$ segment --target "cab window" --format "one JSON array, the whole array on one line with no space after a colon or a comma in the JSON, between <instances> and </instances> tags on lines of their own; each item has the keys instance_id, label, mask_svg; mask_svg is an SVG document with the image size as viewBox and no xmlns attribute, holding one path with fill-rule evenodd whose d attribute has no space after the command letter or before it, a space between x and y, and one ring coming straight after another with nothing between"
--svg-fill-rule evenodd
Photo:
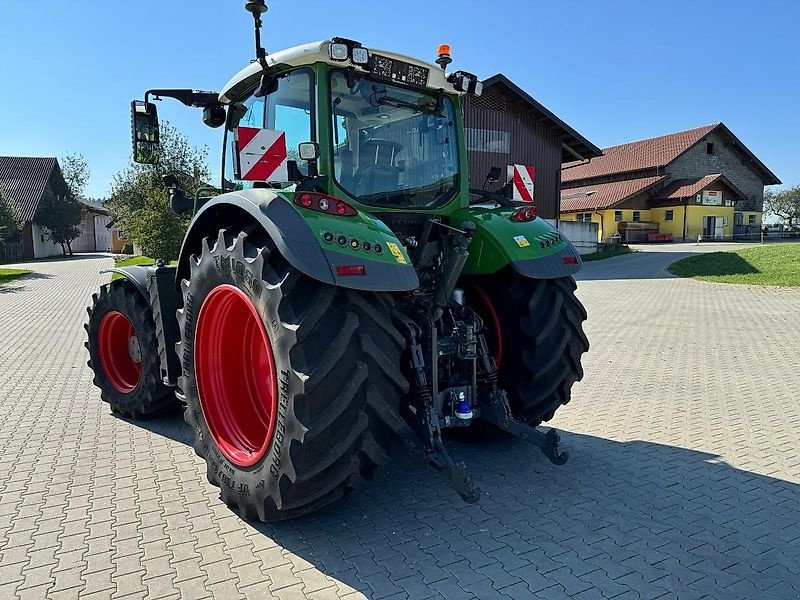
<instances>
[{"instance_id":1,"label":"cab window","mask_svg":"<svg viewBox=\"0 0 800 600\"><path fill-rule=\"evenodd\" d=\"M232 104L230 108L226 136L223 183L226 190L248 188L253 187L253 182L236 180L234 167L235 147L233 133L238 126L284 131L285 135L288 159L298 161L298 167L303 174L307 174L308 164L299 160L297 146L303 142L314 141L313 74L310 69L298 69L281 75L273 92L264 97L255 97L252 90L250 95Z\"/></svg>"}]
</instances>

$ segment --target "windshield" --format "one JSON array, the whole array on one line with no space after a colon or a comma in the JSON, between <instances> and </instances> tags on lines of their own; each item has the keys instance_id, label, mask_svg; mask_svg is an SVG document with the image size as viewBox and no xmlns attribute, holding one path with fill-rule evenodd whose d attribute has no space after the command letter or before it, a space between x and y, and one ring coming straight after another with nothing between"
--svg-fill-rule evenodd
<instances>
[{"instance_id":1,"label":"windshield","mask_svg":"<svg viewBox=\"0 0 800 600\"><path fill-rule=\"evenodd\" d=\"M384 207L411 208L428 208L440 205L450 200L458 184L458 142L453 103L445 94L437 95L384 83L367 78L349 76L340 70L331 73L332 133L335 177L342 188L362 203Z\"/></svg>"}]
</instances>

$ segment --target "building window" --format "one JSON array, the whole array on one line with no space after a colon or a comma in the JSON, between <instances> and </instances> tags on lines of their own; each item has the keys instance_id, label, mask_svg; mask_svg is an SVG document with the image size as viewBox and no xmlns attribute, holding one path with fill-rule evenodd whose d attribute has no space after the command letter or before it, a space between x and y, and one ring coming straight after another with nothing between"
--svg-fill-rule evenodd
<instances>
[{"instance_id":1,"label":"building window","mask_svg":"<svg viewBox=\"0 0 800 600\"><path fill-rule=\"evenodd\" d=\"M591 222L592 220L592 213L577 213L576 216L576 221L583 222Z\"/></svg>"},{"instance_id":2,"label":"building window","mask_svg":"<svg viewBox=\"0 0 800 600\"><path fill-rule=\"evenodd\" d=\"M754 215L749 215L748 218L748 224L751 225L755 225L756 223L756 216Z\"/></svg>"},{"instance_id":3,"label":"building window","mask_svg":"<svg viewBox=\"0 0 800 600\"><path fill-rule=\"evenodd\" d=\"M665 211L664 220L667 221L673 221L674 217L674 211L672 210L667 210Z\"/></svg>"},{"instance_id":4,"label":"building window","mask_svg":"<svg viewBox=\"0 0 800 600\"><path fill-rule=\"evenodd\" d=\"M618 222L622 221L622 211L615 211L614 216L615 223L616 222Z\"/></svg>"},{"instance_id":5,"label":"building window","mask_svg":"<svg viewBox=\"0 0 800 600\"><path fill-rule=\"evenodd\" d=\"M640 211L633 211L633 216L632 218L633 222L640 222Z\"/></svg>"},{"instance_id":6,"label":"building window","mask_svg":"<svg viewBox=\"0 0 800 600\"><path fill-rule=\"evenodd\" d=\"M473 151L506 154L510 154L510 133L505 131L500 131L472 128L465 128L467 151Z\"/></svg>"},{"instance_id":7,"label":"building window","mask_svg":"<svg viewBox=\"0 0 800 600\"><path fill-rule=\"evenodd\" d=\"M44 234L40 234L40 237L41 243L45 244L43 243L45 243L45 239Z\"/></svg>"},{"instance_id":8,"label":"building window","mask_svg":"<svg viewBox=\"0 0 800 600\"><path fill-rule=\"evenodd\" d=\"M713 154L714 154L714 145L712 142L708 142L706 145L706 153L710 155Z\"/></svg>"}]
</instances>

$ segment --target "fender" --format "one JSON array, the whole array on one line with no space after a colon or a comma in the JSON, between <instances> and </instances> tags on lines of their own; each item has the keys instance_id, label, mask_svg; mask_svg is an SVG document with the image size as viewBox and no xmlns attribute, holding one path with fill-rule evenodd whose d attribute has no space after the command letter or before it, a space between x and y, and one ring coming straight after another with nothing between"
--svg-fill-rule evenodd
<instances>
[{"instance_id":1,"label":"fender","mask_svg":"<svg viewBox=\"0 0 800 600\"><path fill-rule=\"evenodd\" d=\"M411 261L400 242L385 224L363 212L351 217L325 214L305 209L294 204L292 191L257 188L223 194L206 203L195 216L183 242L177 275L179 279L187 276L189 256L198 251L203 237L216 234L220 228L248 221L254 221L264 229L287 261L306 276L327 284L352 289L375 291L408 291L418 288L419 282ZM363 266L363 275L339 275L336 267ZM380 252L375 251L376 243Z\"/></svg>"},{"instance_id":2,"label":"fender","mask_svg":"<svg viewBox=\"0 0 800 600\"><path fill-rule=\"evenodd\" d=\"M486 275L495 273L509 264L522 276L534 279L547 279L571 276L583 267L580 255L573 245L546 221L538 217L528 222L516 222L509 220L515 208L478 205L459 210L453 214L451 223L457 227L464 221L472 221L476 226L475 236L469 247L470 255L465 265L463 273L469 275Z\"/></svg>"}]
</instances>

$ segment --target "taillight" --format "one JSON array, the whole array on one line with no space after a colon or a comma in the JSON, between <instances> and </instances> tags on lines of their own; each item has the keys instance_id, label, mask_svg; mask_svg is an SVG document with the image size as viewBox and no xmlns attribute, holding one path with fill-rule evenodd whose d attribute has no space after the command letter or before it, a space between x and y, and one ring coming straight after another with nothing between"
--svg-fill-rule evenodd
<instances>
[{"instance_id":1,"label":"taillight","mask_svg":"<svg viewBox=\"0 0 800 600\"><path fill-rule=\"evenodd\" d=\"M339 276L357 276L366 274L366 270L364 265L347 265L343 266L336 266L336 274Z\"/></svg>"},{"instance_id":2,"label":"taillight","mask_svg":"<svg viewBox=\"0 0 800 600\"><path fill-rule=\"evenodd\" d=\"M532 206L526 206L518 209L511 215L510 220L513 222L528 222L533 220L538 216L538 212L535 206L531 205Z\"/></svg>"},{"instance_id":3,"label":"taillight","mask_svg":"<svg viewBox=\"0 0 800 600\"><path fill-rule=\"evenodd\" d=\"M357 210L345 202L334 197L323 194L308 192L296 193L294 197L294 203L301 207L319 212L341 216L355 216L358 214Z\"/></svg>"},{"instance_id":4,"label":"taillight","mask_svg":"<svg viewBox=\"0 0 800 600\"><path fill-rule=\"evenodd\" d=\"M562 262L565 264L577 264L578 260L577 257L573 256L566 256L562 257Z\"/></svg>"}]
</instances>

